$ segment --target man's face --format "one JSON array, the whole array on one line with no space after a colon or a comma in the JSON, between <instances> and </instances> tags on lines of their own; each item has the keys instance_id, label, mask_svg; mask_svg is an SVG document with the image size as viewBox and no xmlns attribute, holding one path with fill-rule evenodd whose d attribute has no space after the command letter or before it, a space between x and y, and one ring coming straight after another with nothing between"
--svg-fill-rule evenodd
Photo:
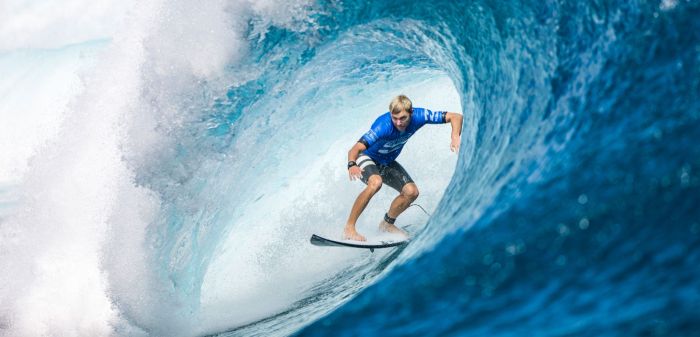
<instances>
[{"instance_id":1,"label":"man's face","mask_svg":"<svg viewBox=\"0 0 700 337\"><path fill-rule=\"evenodd\" d=\"M392 123L399 131L404 132L410 122L411 116L411 114L406 111L402 111L400 112L395 114L391 114Z\"/></svg>"}]
</instances>

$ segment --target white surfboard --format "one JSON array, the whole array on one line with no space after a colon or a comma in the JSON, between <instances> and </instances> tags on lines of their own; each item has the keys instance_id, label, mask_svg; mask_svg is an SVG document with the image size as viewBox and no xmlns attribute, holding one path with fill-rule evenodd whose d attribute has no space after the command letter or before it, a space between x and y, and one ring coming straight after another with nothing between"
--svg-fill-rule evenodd
<instances>
[{"instance_id":1,"label":"white surfboard","mask_svg":"<svg viewBox=\"0 0 700 337\"><path fill-rule=\"evenodd\" d=\"M404 238L401 234L384 233L378 236L368 237L366 241L361 241L341 239L331 238L316 234L311 234L310 243L317 246L344 247L371 249L372 253L376 248L386 248L395 247L407 244L411 240L408 238Z\"/></svg>"}]
</instances>

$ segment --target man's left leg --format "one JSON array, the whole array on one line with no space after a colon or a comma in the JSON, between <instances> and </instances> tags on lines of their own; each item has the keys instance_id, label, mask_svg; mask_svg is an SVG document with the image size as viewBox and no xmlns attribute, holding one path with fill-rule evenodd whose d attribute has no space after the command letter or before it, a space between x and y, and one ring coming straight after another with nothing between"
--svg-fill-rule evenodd
<instances>
[{"instance_id":1,"label":"man's left leg","mask_svg":"<svg viewBox=\"0 0 700 337\"><path fill-rule=\"evenodd\" d=\"M411 182L404 185L403 186L400 193L393 201L387 214L389 218L384 220L380 223L380 229L389 232L402 234L408 236L406 232L394 225L393 221L410 206L412 202L416 200L419 194L418 188L415 183Z\"/></svg>"},{"instance_id":2,"label":"man's left leg","mask_svg":"<svg viewBox=\"0 0 700 337\"><path fill-rule=\"evenodd\" d=\"M383 180L383 182L399 192L400 194L393 200L389 210L379 225L380 229L384 231L403 234L404 236L409 237L406 232L394 225L395 219L404 211L408 208L413 201L415 201L419 194L417 186L407 172L398 162L394 161L387 165L380 170Z\"/></svg>"}]
</instances>

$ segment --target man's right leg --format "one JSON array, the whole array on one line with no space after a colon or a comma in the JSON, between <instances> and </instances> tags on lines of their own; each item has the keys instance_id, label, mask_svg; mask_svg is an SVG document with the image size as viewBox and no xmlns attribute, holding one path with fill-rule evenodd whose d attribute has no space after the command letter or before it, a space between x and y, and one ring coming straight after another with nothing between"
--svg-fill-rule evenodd
<instances>
[{"instance_id":1,"label":"man's right leg","mask_svg":"<svg viewBox=\"0 0 700 337\"><path fill-rule=\"evenodd\" d=\"M361 241L366 241L365 237L359 234L356 230L355 225L359 217L366 207L370 200L380 189L382 185L382 180L381 176L377 174L372 174L367 181L367 186L358 196L352 207L350 215L344 229L344 238L347 239Z\"/></svg>"}]
</instances>

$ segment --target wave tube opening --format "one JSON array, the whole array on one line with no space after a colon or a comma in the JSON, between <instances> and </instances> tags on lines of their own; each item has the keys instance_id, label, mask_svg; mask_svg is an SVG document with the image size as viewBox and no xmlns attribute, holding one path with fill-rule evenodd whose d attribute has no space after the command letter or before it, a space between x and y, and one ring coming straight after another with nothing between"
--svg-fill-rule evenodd
<instances>
[{"instance_id":1,"label":"wave tube opening","mask_svg":"<svg viewBox=\"0 0 700 337\"><path fill-rule=\"evenodd\" d=\"M115 295L130 323L151 332L186 334L214 333L239 327L233 334L257 334L273 325L275 334L287 334L341 305L371 283L395 261L402 261L430 247L431 241L418 242L402 251L390 250L370 252L359 250L327 249L311 246L308 241L312 232L339 237L356 195L365 187L361 182L349 182L345 165L348 150L379 115L387 111L389 100L399 94L407 94L416 106L439 110L462 112L461 99L454 82L436 56L414 51L413 45L432 46L421 22L409 21L401 25L381 20L350 29L309 51L300 47L295 35L271 30L255 53L230 70L232 74L248 74L221 97L186 97L193 117L181 128L166 134L166 141L157 143L161 153L143 157L138 154L127 158L136 170L135 181L154 192L157 208L146 212L154 219L146 229L145 240L150 243L145 264L153 267L150 288L171 307L144 321L147 308L157 305L141 303L137 296L143 289L115 288ZM429 214L436 209L453 174L459 156L450 151L450 126L425 126L409 141L399 160L420 187L419 203ZM375 230L396 193L386 186L377 194L359 220L357 229L369 235ZM419 207L410 207L397 223L417 233L425 229L430 218ZM422 40L413 41L402 36L406 27ZM113 265L128 264L121 256L111 255ZM390 39L379 31L394 31L395 39Z\"/></svg>"}]
</instances>

